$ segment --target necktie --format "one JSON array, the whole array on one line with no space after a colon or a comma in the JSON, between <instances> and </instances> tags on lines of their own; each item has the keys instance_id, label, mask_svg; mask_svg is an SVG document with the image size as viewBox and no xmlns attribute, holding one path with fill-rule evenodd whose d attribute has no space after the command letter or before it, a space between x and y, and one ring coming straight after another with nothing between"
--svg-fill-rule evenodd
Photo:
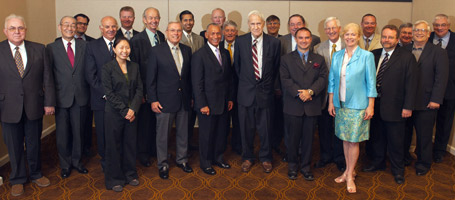
<instances>
[{"instance_id":1,"label":"necktie","mask_svg":"<svg viewBox=\"0 0 455 200\"><path fill-rule=\"evenodd\" d=\"M336 44L333 44L332 47L331 55L331 59L332 59L334 51L335 53L336 51Z\"/></svg>"},{"instance_id":2,"label":"necktie","mask_svg":"<svg viewBox=\"0 0 455 200\"><path fill-rule=\"evenodd\" d=\"M75 39L83 40L83 38L82 37L78 37Z\"/></svg>"},{"instance_id":3,"label":"necktie","mask_svg":"<svg viewBox=\"0 0 455 200\"><path fill-rule=\"evenodd\" d=\"M437 45L442 48L442 39L440 38L438 39L439 43Z\"/></svg>"},{"instance_id":4,"label":"necktie","mask_svg":"<svg viewBox=\"0 0 455 200\"><path fill-rule=\"evenodd\" d=\"M368 50L370 45L370 40L371 39L367 38L365 44L365 50Z\"/></svg>"},{"instance_id":5,"label":"necktie","mask_svg":"<svg viewBox=\"0 0 455 200\"><path fill-rule=\"evenodd\" d=\"M19 47L16 46L15 49L16 50L15 53L14 57L17 68L19 73L22 78L24 74L24 67L21 55L19 51Z\"/></svg>"},{"instance_id":6,"label":"necktie","mask_svg":"<svg viewBox=\"0 0 455 200\"><path fill-rule=\"evenodd\" d=\"M220 65L222 66L222 62L220 53L218 49L216 47L215 51L217 59Z\"/></svg>"},{"instance_id":7,"label":"necktie","mask_svg":"<svg viewBox=\"0 0 455 200\"><path fill-rule=\"evenodd\" d=\"M67 54L72 67L74 67L74 54L73 50L71 46L71 42L68 42L67 45Z\"/></svg>"},{"instance_id":8,"label":"necktie","mask_svg":"<svg viewBox=\"0 0 455 200\"><path fill-rule=\"evenodd\" d=\"M389 59L389 55L390 54L386 53L384 58L380 66L377 76L377 82L376 80L377 86L377 90L378 94L381 94L381 88L382 80L384 73L387 68L387 64Z\"/></svg>"},{"instance_id":9,"label":"necktie","mask_svg":"<svg viewBox=\"0 0 455 200\"><path fill-rule=\"evenodd\" d=\"M190 47L193 48L193 45L192 38L190 34L187 35L187 36Z\"/></svg>"},{"instance_id":10,"label":"necktie","mask_svg":"<svg viewBox=\"0 0 455 200\"><path fill-rule=\"evenodd\" d=\"M303 54L302 57L302 61L304 65L305 66L307 62L306 63L305 54Z\"/></svg>"},{"instance_id":11,"label":"necktie","mask_svg":"<svg viewBox=\"0 0 455 200\"><path fill-rule=\"evenodd\" d=\"M131 32L130 31L126 31L126 36L129 41L131 38Z\"/></svg>"},{"instance_id":12,"label":"necktie","mask_svg":"<svg viewBox=\"0 0 455 200\"><path fill-rule=\"evenodd\" d=\"M159 44L160 42L158 37L156 33L154 36L155 42L153 46L155 46Z\"/></svg>"},{"instance_id":13,"label":"necktie","mask_svg":"<svg viewBox=\"0 0 455 200\"><path fill-rule=\"evenodd\" d=\"M232 48L232 43L229 43L228 45L228 49L230 56L232 62L233 59L232 51L231 46Z\"/></svg>"},{"instance_id":14,"label":"necktie","mask_svg":"<svg viewBox=\"0 0 455 200\"><path fill-rule=\"evenodd\" d=\"M180 76L181 74L181 62L179 56L179 48L177 46L173 46L175 47L172 47L173 51L173 56L178 72Z\"/></svg>"},{"instance_id":15,"label":"necktie","mask_svg":"<svg viewBox=\"0 0 455 200\"><path fill-rule=\"evenodd\" d=\"M113 41L109 42L109 51L112 58L114 56L113 47L113 42L111 42Z\"/></svg>"},{"instance_id":16,"label":"necktie","mask_svg":"<svg viewBox=\"0 0 455 200\"><path fill-rule=\"evenodd\" d=\"M260 79L260 75L258 63L257 49L256 46L257 42L256 38L253 42L252 49L252 53L253 65L254 69L255 79L258 80Z\"/></svg>"}]
</instances>

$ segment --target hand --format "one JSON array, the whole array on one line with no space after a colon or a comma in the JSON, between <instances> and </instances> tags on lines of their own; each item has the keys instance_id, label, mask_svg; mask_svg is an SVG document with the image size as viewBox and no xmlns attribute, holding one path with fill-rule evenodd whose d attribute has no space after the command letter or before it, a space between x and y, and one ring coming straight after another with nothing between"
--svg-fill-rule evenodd
<instances>
[{"instance_id":1,"label":"hand","mask_svg":"<svg viewBox=\"0 0 455 200\"><path fill-rule=\"evenodd\" d=\"M234 104L233 101L228 101L228 111L231 111L233 107Z\"/></svg>"},{"instance_id":2,"label":"hand","mask_svg":"<svg viewBox=\"0 0 455 200\"><path fill-rule=\"evenodd\" d=\"M129 109L125 117L125 119L129 120L133 117L134 117L135 112L131 109Z\"/></svg>"},{"instance_id":3,"label":"hand","mask_svg":"<svg viewBox=\"0 0 455 200\"><path fill-rule=\"evenodd\" d=\"M44 107L45 115L51 115L55 114L55 107L51 106L46 106Z\"/></svg>"},{"instance_id":4,"label":"hand","mask_svg":"<svg viewBox=\"0 0 455 200\"><path fill-rule=\"evenodd\" d=\"M151 105L151 108L153 112L157 113L161 113L161 109L163 108L159 102L157 100L155 103L154 101Z\"/></svg>"},{"instance_id":5,"label":"hand","mask_svg":"<svg viewBox=\"0 0 455 200\"><path fill-rule=\"evenodd\" d=\"M335 109L333 103L329 103L328 107L328 111L329 115L331 115L333 117L337 116L336 115Z\"/></svg>"},{"instance_id":6,"label":"hand","mask_svg":"<svg viewBox=\"0 0 455 200\"><path fill-rule=\"evenodd\" d=\"M144 104L146 102L144 96L142 99L142 104Z\"/></svg>"},{"instance_id":7,"label":"hand","mask_svg":"<svg viewBox=\"0 0 455 200\"><path fill-rule=\"evenodd\" d=\"M440 104L433 102L429 102L429 105L428 103L427 108L432 109L439 109L440 105Z\"/></svg>"},{"instance_id":8,"label":"hand","mask_svg":"<svg viewBox=\"0 0 455 200\"><path fill-rule=\"evenodd\" d=\"M311 95L310 95L308 90L298 90L299 94L299 98L304 102L309 101L313 100L312 99Z\"/></svg>"},{"instance_id":9,"label":"hand","mask_svg":"<svg viewBox=\"0 0 455 200\"><path fill-rule=\"evenodd\" d=\"M282 91L279 89L275 89L275 96L282 96Z\"/></svg>"},{"instance_id":10,"label":"hand","mask_svg":"<svg viewBox=\"0 0 455 200\"><path fill-rule=\"evenodd\" d=\"M194 106L194 99L191 99L191 102L190 105L192 109Z\"/></svg>"},{"instance_id":11,"label":"hand","mask_svg":"<svg viewBox=\"0 0 455 200\"><path fill-rule=\"evenodd\" d=\"M201 107L200 111L202 114L206 114L208 116L210 114L210 110L208 106L206 106L202 108Z\"/></svg>"},{"instance_id":12,"label":"hand","mask_svg":"<svg viewBox=\"0 0 455 200\"><path fill-rule=\"evenodd\" d=\"M133 115L129 120L130 123L134 121L135 120L135 116Z\"/></svg>"},{"instance_id":13,"label":"hand","mask_svg":"<svg viewBox=\"0 0 455 200\"><path fill-rule=\"evenodd\" d=\"M402 111L402 118L408 118L412 116L412 110L404 109Z\"/></svg>"},{"instance_id":14,"label":"hand","mask_svg":"<svg viewBox=\"0 0 455 200\"><path fill-rule=\"evenodd\" d=\"M374 114L374 106L368 106L365 111L365 113L364 120L368 120L372 118Z\"/></svg>"}]
</instances>

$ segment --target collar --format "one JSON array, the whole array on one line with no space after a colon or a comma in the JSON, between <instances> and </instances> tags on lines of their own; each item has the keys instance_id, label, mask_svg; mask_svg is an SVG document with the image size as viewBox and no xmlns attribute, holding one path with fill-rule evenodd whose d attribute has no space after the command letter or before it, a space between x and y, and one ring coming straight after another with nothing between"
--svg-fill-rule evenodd
<instances>
[{"instance_id":1,"label":"collar","mask_svg":"<svg viewBox=\"0 0 455 200\"><path fill-rule=\"evenodd\" d=\"M252 43L255 39L257 40L257 44L258 43L262 42L263 36L265 34L260 34L262 35L257 38L254 38L255 37L251 34L252 39Z\"/></svg>"},{"instance_id":2,"label":"collar","mask_svg":"<svg viewBox=\"0 0 455 200\"><path fill-rule=\"evenodd\" d=\"M153 38L156 33L153 32L147 28L145 28L147 34L152 36Z\"/></svg>"},{"instance_id":3,"label":"collar","mask_svg":"<svg viewBox=\"0 0 455 200\"><path fill-rule=\"evenodd\" d=\"M16 45L15 45L8 40L11 50L13 53L15 51ZM24 41L19 45L18 46L20 50L25 50L25 45Z\"/></svg>"},{"instance_id":4,"label":"collar","mask_svg":"<svg viewBox=\"0 0 455 200\"><path fill-rule=\"evenodd\" d=\"M188 35L192 35L192 32L188 33L185 31L183 31L184 36L188 38Z\"/></svg>"},{"instance_id":5,"label":"collar","mask_svg":"<svg viewBox=\"0 0 455 200\"><path fill-rule=\"evenodd\" d=\"M385 56L386 53L390 54L389 55L389 59L390 57L393 53L396 48L396 46L394 49L387 52L387 51L383 48L381 55L382 56L380 57Z\"/></svg>"},{"instance_id":6,"label":"collar","mask_svg":"<svg viewBox=\"0 0 455 200\"><path fill-rule=\"evenodd\" d=\"M310 50L309 50L304 53L303 53L299 50L297 48L297 52L298 52L300 57L302 58L303 55L305 60L306 61L307 61Z\"/></svg>"},{"instance_id":7,"label":"collar","mask_svg":"<svg viewBox=\"0 0 455 200\"><path fill-rule=\"evenodd\" d=\"M73 39L70 41L65 40L62 36L62 38L63 44L66 49L69 41L70 42L72 43L70 44L75 44L75 38L71 38Z\"/></svg>"},{"instance_id":8,"label":"collar","mask_svg":"<svg viewBox=\"0 0 455 200\"><path fill-rule=\"evenodd\" d=\"M329 47L332 48L333 44L336 44L337 49L339 46L341 50L341 38L339 37L336 43L333 43L329 38Z\"/></svg>"},{"instance_id":9,"label":"collar","mask_svg":"<svg viewBox=\"0 0 455 200\"><path fill-rule=\"evenodd\" d=\"M375 33L374 33L369 37L368 38L370 40L370 43L372 41L375 35ZM363 34L363 39L366 40L367 38L366 36L364 35Z\"/></svg>"},{"instance_id":10,"label":"collar","mask_svg":"<svg viewBox=\"0 0 455 200\"><path fill-rule=\"evenodd\" d=\"M103 40L105 41L106 45L110 46L109 45L110 42L114 43L115 39L115 38L111 41L106 38L103 36Z\"/></svg>"},{"instance_id":11,"label":"collar","mask_svg":"<svg viewBox=\"0 0 455 200\"><path fill-rule=\"evenodd\" d=\"M436 40L441 39L445 41L448 41L450 37L450 31L449 31L442 37L441 38L436 35L436 32L434 35L434 39Z\"/></svg>"},{"instance_id":12,"label":"collar","mask_svg":"<svg viewBox=\"0 0 455 200\"><path fill-rule=\"evenodd\" d=\"M219 52L219 44L218 47L216 47L211 44L209 43L211 42L207 42L207 43L212 51L215 51L216 48Z\"/></svg>"},{"instance_id":13,"label":"collar","mask_svg":"<svg viewBox=\"0 0 455 200\"><path fill-rule=\"evenodd\" d=\"M133 28L132 28L129 30L126 29L122 27L120 27L123 34L126 34L126 31L130 31L131 34L133 34Z\"/></svg>"},{"instance_id":14,"label":"collar","mask_svg":"<svg viewBox=\"0 0 455 200\"><path fill-rule=\"evenodd\" d=\"M180 49L179 47L179 43L176 44L178 45L173 45L172 43L167 40L166 41L171 49L174 47L176 47Z\"/></svg>"}]
</instances>

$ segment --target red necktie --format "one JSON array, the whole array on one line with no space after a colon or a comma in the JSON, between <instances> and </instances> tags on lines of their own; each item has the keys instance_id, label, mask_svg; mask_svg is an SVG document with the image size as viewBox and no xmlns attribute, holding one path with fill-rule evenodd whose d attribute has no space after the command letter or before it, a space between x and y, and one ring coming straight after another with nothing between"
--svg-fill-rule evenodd
<instances>
[{"instance_id":1,"label":"red necktie","mask_svg":"<svg viewBox=\"0 0 455 200\"><path fill-rule=\"evenodd\" d=\"M71 42L68 42L67 45L68 45L67 50L67 54L72 67L74 67L74 54L73 50L71 46Z\"/></svg>"},{"instance_id":2,"label":"red necktie","mask_svg":"<svg viewBox=\"0 0 455 200\"><path fill-rule=\"evenodd\" d=\"M260 80L260 75L258 63L257 49L256 48L257 41L256 38L253 42L252 51L253 64L254 68L254 72L256 80Z\"/></svg>"}]
</instances>

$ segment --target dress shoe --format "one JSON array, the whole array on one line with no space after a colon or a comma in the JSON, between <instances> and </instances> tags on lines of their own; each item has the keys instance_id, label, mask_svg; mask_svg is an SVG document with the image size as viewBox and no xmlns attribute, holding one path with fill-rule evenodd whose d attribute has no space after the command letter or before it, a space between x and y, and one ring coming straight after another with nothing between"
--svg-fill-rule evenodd
<instances>
[{"instance_id":1,"label":"dress shoe","mask_svg":"<svg viewBox=\"0 0 455 200\"><path fill-rule=\"evenodd\" d=\"M346 164L345 161L340 161L336 162L337 169L341 172L344 172L346 168Z\"/></svg>"},{"instance_id":2,"label":"dress shoe","mask_svg":"<svg viewBox=\"0 0 455 200\"><path fill-rule=\"evenodd\" d=\"M62 169L61 172L61 177L64 178L64 179L69 177L71 173L71 169Z\"/></svg>"},{"instance_id":3,"label":"dress shoe","mask_svg":"<svg viewBox=\"0 0 455 200\"><path fill-rule=\"evenodd\" d=\"M84 156L90 158L96 156L96 152L91 150L84 150L83 155Z\"/></svg>"},{"instance_id":4,"label":"dress shoe","mask_svg":"<svg viewBox=\"0 0 455 200\"><path fill-rule=\"evenodd\" d=\"M312 181L314 180L314 176L312 172L310 171L305 171L301 170L301 172L303 175L305 180L308 181Z\"/></svg>"},{"instance_id":5,"label":"dress shoe","mask_svg":"<svg viewBox=\"0 0 455 200\"><path fill-rule=\"evenodd\" d=\"M272 164L270 161L265 161L267 162L263 162L262 165L263 169L265 173L269 173L272 172L273 169Z\"/></svg>"},{"instance_id":6,"label":"dress shoe","mask_svg":"<svg viewBox=\"0 0 455 200\"><path fill-rule=\"evenodd\" d=\"M438 155L434 155L433 158L434 162L437 163L442 163L443 161L443 156Z\"/></svg>"},{"instance_id":7,"label":"dress shoe","mask_svg":"<svg viewBox=\"0 0 455 200\"><path fill-rule=\"evenodd\" d=\"M242 153L241 149L233 148L233 151L238 155L242 155Z\"/></svg>"},{"instance_id":8,"label":"dress shoe","mask_svg":"<svg viewBox=\"0 0 455 200\"><path fill-rule=\"evenodd\" d=\"M395 182L398 184L403 184L405 180L405 178L401 175L396 175L394 178Z\"/></svg>"},{"instance_id":9,"label":"dress shoe","mask_svg":"<svg viewBox=\"0 0 455 200\"><path fill-rule=\"evenodd\" d=\"M363 172L371 172L380 171L384 171L385 169L385 167L378 167L374 165L370 165L362 169Z\"/></svg>"},{"instance_id":10,"label":"dress shoe","mask_svg":"<svg viewBox=\"0 0 455 200\"><path fill-rule=\"evenodd\" d=\"M316 168L322 168L326 166L326 165L330 163L327 161L320 160L313 166Z\"/></svg>"},{"instance_id":11,"label":"dress shoe","mask_svg":"<svg viewBox=\"0 0 455 200\"><path fill-rule=\"evenodd\" d=\"M410 166L412 163L412 159L404 158L404 165L406 166Z\"/></svg>"},{"instance_id":12,"label":"dress shoe","mask_svg":"<svg viewBox=\"0 0 455 200\"><path fill-rule=\"evenodd\" d=\"M223 162L214 162L215 165L219 167L224 169L228 169L232 167L228 164Z\"/></svg>"},{"instance_id":13,"label":"dress shoe","mask_svg":"<svg viewBox=\"0 0 455 200\"><path fill-rule=\"evenodd\" d=\"M288 162L288 159L287 154L285 154L282 159L283 162Z\"/></svg>"},{"instance_id":14,"label":"dress shoe","mask_svg":"<svg viewBox=\"0 0 455 200\"><path fill-rule=\"evenodd\" d=\"M184 163L180 164L177 164L177 167L181 168L184 172L189 173L193 172L193 170L189 165L188 163Z\"/></svg>"},{"instance_id":15,"label":"dress shoe","mask_svg":"<svg viewBox=\"0 0 455 200\"><path fill-rule=\"evenodd\" d=\"M23 184L14 184L16 185L12 185L11 191L11 195L14 196L19 196L23 194L24 192Z\"/></svg>"},{"instance_id":16,"label":"dress shoe","mask_svg":"<svg viewBox=\"0 0 455 200\"><path fill-rule=\"evenodd\" d=\"M78 168L74 168L81 174L87 174L88 172L88 170L84 167L76 167Z\"/></svg>"},{"instance_id":17,"label":"dress shoe","mask_svg":"<svg viewBox=\"0 0 455 200\"><path fill-rule=\"evenodd\" d=\"M112 190L116 192L122 192L123 188L121 185L117 185L113 187Z\"/></svg>"},{"instance_id":18,"label":"dress shoe","mask_svg":"<svg viewBox=\"0 0 455 200\"><path fill-rule=\"evenodd\" d=\"M151 165L151 164L150 160L140 160L140 162L143 166L148 167L152 166Z\"/></svg>"},{"instance_id":19,"label":"dress shoe","mask_svg":"<svg viewBox=\"0 0 455 200\"><path fill-rule=\"evenodd\" d=\"M188 146L189 150L199 150L199 146L195 145L190 145Z\"/></svg>"},{"instance_id":20,"label":"dress shoe","mask_svg":"<svg viewBox=\"0 0 455 200\"><path fill-rule=\"evenodd\" d=\"M283 153L279 147L274 147L272 148L277 154L282 155L282 153Z\"/></svg>"},{"instance_id":21,"label":"dress shoe","mask_svg":"<svg viewBox=\"0 0 455 200\"><path fill-rule=\"evenodd\" d=\"M32 180L32 182L36 184L40 187L46 187L50 185L50 181L47 177L43 176L42 177L38 179Z\"/></svg>"},{"instance_id":22,"label":"dress shoe","mask_svg":"<svg viewBox=\"0 0 455 200\"><path fill-rule=\"evenodd\" d=\"M138 186L139 184L139 180L138 179L134 179L130 181L129 184L130 185L134 186Z\"/></svg>"},{"instance_id":23,"label":"dress shoe","mask_svg":"<svg viewBox=\"0 0 455 200\"><path fill-rule=\"evenodd\" d=\"M207 168L202 168L203 172L209 175L215 175L216 173L216 171L211 167Z\"/></svg>"},{"instance_id":24,"label":"dress shoe","mask_svg":"<svg viewBox=\"0 0 455 200\"><path fill-rule=\"evenodd\" d=\"M169 177L169 171L167 166L164 166L160 168L159 171L159 175L161 179L168 179Z\"/></svg>"},{"instance_id":25,"label":"dress shoe","mask_svg":"<svg viewBox=\"0 0 455 200\"><path fill-rule=\"evenodd\" d=\"M416 175L419 176L423 176L427 174L429 170L416 169Z\"/></svg>"},{"instance_id":26,"label":"dress shoe","mask_svg":"<svg viewBox=\"0 0 455 200\"><path fill-rule=\"evenodd\" d=\"M247 160L246 160L242 163L241 168L243 172L249 172L251 168L251 167L253 164L251 161Z\"/></svg>"},{"instance_id":27,"label":"dress shoe","mask_svg":"<svg viewBox=\"0 0 455 200\"><path fill-rule=\"evenodd\" d=\"M288 178L291 180L296 180L298 176L298 172L296 171L291 170L289 171L288 172Z\"/></svg>"}]
</instances>

